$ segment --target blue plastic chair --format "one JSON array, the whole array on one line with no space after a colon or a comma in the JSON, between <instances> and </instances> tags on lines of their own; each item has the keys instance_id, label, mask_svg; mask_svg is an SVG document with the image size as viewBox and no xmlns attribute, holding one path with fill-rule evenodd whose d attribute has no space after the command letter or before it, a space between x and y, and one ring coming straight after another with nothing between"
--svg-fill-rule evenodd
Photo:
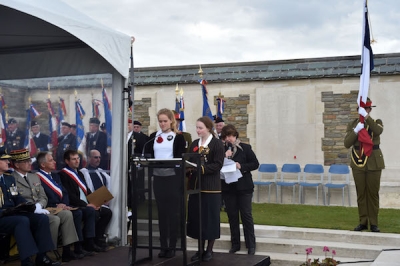
<instances>
[{"instance_id":1,"label":"blue plastic chair","mask_svg":"<svg viewBox=\"0 0 400 266\"><path fill-rule=\"evenodd\" d=\"M261 164L259 167L257 181L253 182L255 183L253 184L257 186L257 202L259 202L260 187L263 186L268 186L268 202L270 202L271 186L275 184L277 177L277 172L278 172L276 164ZM264 173L274 174L273 175L273 181L271 180L266 180L262 178L262 177Z\"/></svg>"},{"instance_id":2,"label":"blue plastic chair","mask_svg":"<svg viewBox=\"0 0 400 266\"><path fill-rule=\"evenodd\" d=\"M304 191L304 187L315 187L316 189L316 203L318 206L319 202L319 188L321 185L322 189L323 202L325 206L324 188L323 184L324 180L324 169L323 165L319 164L306 164L303 171L303 178L301 182L299 184L299 203L303 203L304 205L305 200ZM307 176L317 176L315 175L319 175L319 182L310 182L310 180L307 180Z\"/></svg>"},{"instance_id":3,"label":"blue plastic chair","mask_svg":"<svg viewBox=\"0 0 400 266\"><path fill-rule=\"evenodd\" d=\"M295 187L299 184L300 180L300 176L301 168L299 164L285 164L282 166L280 179L281 180L276 182L276 202L278 202L278 186L280 189L281 201L280 201L282 204L282 187L291 187L293 188L293 192L292 201L294 204L295 200ZM285 174L297 174L297 181L294 181L290 182L284 181L284 178Z\"/></svg>"},{"instance_id":4,"label":"blue plastic chair","mask_svg":"<svg viewBox=\"0 0 400 266\"><path fill-rule=\"evenodd\" d=\"M348 202L350 207L351 205L350 192L349 183L350 183L349 179L350 171L348 165L340 164L332 164L329 169L328 174L328 183L324 184L325 187L328 188L328 200L327 202L329 206L330 202L330 189L342 189L342 204L344 207L344 197L345 189L347 186L348 194ZM334 180L334 177L341 177L341 181ZM345 179L344 183L343 181L343 175ZM325 201L326 203L326 198Z\"/></svg>"}]
</instances>

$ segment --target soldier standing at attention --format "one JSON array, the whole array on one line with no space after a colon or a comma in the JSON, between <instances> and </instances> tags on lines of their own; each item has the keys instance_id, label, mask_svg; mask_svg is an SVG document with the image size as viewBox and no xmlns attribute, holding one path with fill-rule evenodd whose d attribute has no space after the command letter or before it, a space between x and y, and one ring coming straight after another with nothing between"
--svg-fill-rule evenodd
<instances>
[{"instance_id":1,"label":"soldier standing at attention","mask_svg":"<svg viewBox=\"0 0 400 266\"><path fill-rule=\"evenodd\" d=\"M97 150L100 152L101 156L100 168L104 170L109 170L109 159L107 149L107 135L103 132L99 130L100 122L99 118L94 117L89 119L89 131L86 135L86 152L87 156L89 154L91 150Z\"/></svg>"},{"instance_id":2,"label":"soldier standing at attention","mask_svg":"<svg viewBox=\"0 0 400 266\"><path fill-rule=\"evenodd\" d=\"M18 129L18 122L13 118L9 118L6 133L6 144L5 142L6 150L9 152L13 150L23 149L24 145L25 137L25 133L22 131Z\"/></svg>"},{"instance_id":3,"label":"soldier standing at attention","mask_svg":"<svg viewBox=\"0 0 400 266\"><path fill-rule=\"evenodd\" d=\"M31 121L31 129L33 137L34 142L36 146L38 152L46 151L50 150L48 148L49 140L49 136L40 132L40 126L37 121Z\"/></svg>"},{"instance_id":4,"label":"soldier standing at attention","mask_svg":"<svg viewBox=\"0 0 400 266\"><path fill-rule=\"evenodd\" d=\"M353 231L358 231L367 230L369 222L371 232L380 232L378 225L379 199L380 180L382 171L385 167L383 155L379 147L380 141L380 136L383 131L383 124L381 119L374 120L370 115L373 106L371 100L367 97L367 102L358 108L358 113L365 118L364 124L360 122L358 118L350 122L347 127L347 132L344 141L344 146L349 149L352 145L351 158L351 166L356 187L359 219L359 225ZM360 149L360 143L358 140L358 133L365 127L373 143L372 154L368 156L364 154L364 149Z\"/></svg>"}]
</instances>

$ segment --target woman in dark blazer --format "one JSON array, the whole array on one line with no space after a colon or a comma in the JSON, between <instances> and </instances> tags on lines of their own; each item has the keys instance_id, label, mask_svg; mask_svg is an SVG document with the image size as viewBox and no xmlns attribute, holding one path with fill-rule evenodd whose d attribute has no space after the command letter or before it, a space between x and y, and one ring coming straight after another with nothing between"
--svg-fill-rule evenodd
<instances>
[{"instance_id":1,"label":"woman in dark blazer","mask_svg":"<svg viewBox=\"0 0 400 266\"><path fill-rule=\"evenodd\" d=\"M205 116L198 119L196 123L196 132L200 138L192 142L188 153L199 153L201 162L201 205L202 247L203 251L201 259L204 261L208 261L212 259L212 252L215 239L220 238L220 215L221 193L220 171L222 167L224 158L224 149L221 140L215 137L213 130L213 123L210 118ZM189 196L188 207L187 230L187 235L198 240L200 235L199 230L199 194L192 194ZM193 171L189 177L189 189L198 189L199 186L196 173ZM200 254L196 253L191 259L193 261L200 259ZM205 244L205 240L208 240L207 250L204 253Z\"/></svg>"},{"instance_id":2,"label":"woman in dark blazer","mask_svg":"<svg viewBox=\"0 0 400 266\"><path fill-rule=\"evenodd\" d=\"M157 257L164 258L170 258L174 257L180 222L180 209L181 197L183 196L182 175L173 168L152 168L154 180L153 181L153 189L157 205L159 226L161 250ZM158 111L157 116L160 129L150 135L150 139L154 140L147 145L148 148L147 153L151 154L152 158L159 159L163 159L182 158L182 154L186 152L186 142L182 134L177 133L176 122L172 111L166 108Z\"/></svg>"},{"instance_id":3,"label":"woman in dark blazer","mask_svg":"<svg viewBox=\"0 0 400 266\"><path fill-rule=\"evenodd\" d=\"M231 240L232 246L228 253L234 253L240 250L240 238L239 213L243 225L246 247L248 250L248 254L253 255L255 254L255 242L254 226L252 214L252 201L254 186L251 171L258 169L259 165L257 158L250 145L241 142L238 138L239 134L235 127L231 124L224 126L221 132L221 138L225 143L225 157L231 159L236 162L236 168L241 171L242 176L235 182L228 184L223 180L221 180L222 194L229 220L231 235Z\"/></svg>"}]
</instances>

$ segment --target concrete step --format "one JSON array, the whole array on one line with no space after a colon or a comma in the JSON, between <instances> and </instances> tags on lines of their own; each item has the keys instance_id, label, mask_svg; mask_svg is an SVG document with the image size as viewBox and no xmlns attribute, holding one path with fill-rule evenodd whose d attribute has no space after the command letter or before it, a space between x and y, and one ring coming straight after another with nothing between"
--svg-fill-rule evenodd
<instances>
[{"instance_id":1,"label":"concrete step","mask_svg":"<svg viewBox=\"0 0 400 266\"><path fill-rule=\"evenodd\" d=\"M309 258L325 258L325 254L323 251L324 246L328 246L331 251L335 250L337 255L336 259L342 262L350 263L354 265L370 266L377 257L384 261L385 254L381 250L392 250L400 247L400 235L383 233L359 232L340 230L330 230L306 228L299 228L280 226L269 226L255 225L255 229L257 245L256 254L270 256L273 265L286 265L284 266L299 265L306 260L305 249L311 247L313 251ZM221 224L221 238L216 241L214 246L216 251L221 252L228 252L231 246L229 228L229 224ZM142 229L138 233L138 243L144 245L148 242L147 223L145 226L139 221L138 226ZM159 242L159 238L157 221L153 221L153 243L157 246ZM187 245L189 250L196 250L198 241L187 237ZM242 250L237 253L241 254L246 254L245 243L241 241ZM385 264L375 264L380 266ZM328 256L332 256L329 252Z\"/></svg>"}]
</instances>

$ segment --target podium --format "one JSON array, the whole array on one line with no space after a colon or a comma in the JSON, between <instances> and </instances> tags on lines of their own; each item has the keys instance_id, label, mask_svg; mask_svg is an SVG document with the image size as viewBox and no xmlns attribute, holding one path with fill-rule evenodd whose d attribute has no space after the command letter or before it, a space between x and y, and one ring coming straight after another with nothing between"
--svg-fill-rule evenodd
<instances>
[{"instance_id":1,"label":"podium","mask_svg":"<svg viewBox=\"0 0 400 266\"><path fill-rule=\"evenodd\" d=\"M129 265L137 265L143 262L153 260L153 250L161 248L157 241L153 240L153 231L155 226L153 218L155 214L153 212L157 207L154 196L153 189L154 178L153 173L164 169L173 169L180 180L179 193L181 195L179 199L179 230L176 251L182 251L183 255L182 265L198 265L200 261L188 262L187 253L186 233L187 199L189 194L198 194L201 199L201 193L200 189L194 190L187 190L186 177L186 171L188 167L197 167L198 179L200 181L200 155L191 153L189 154L183 154L182 158L162 159L135 158L131 159L131 176L130 174L131 190L127 193L131 193L132 219L132 243L129 258ZM202 251L201 242L201 222L200 225L200 239L198 239L198 252ZM144 249L146 256L138 258L138 249ZM144 180L145 185L139 186L138 180ZM199 202L199 217L201 217L201 200ZM193 163L188 162L189 156L192 161ZM171 176L165 176L166 179ZM145 229L147 227L147 235ZM143 194L145 199L143 201Z\"/></svg>"}]
</instances>

